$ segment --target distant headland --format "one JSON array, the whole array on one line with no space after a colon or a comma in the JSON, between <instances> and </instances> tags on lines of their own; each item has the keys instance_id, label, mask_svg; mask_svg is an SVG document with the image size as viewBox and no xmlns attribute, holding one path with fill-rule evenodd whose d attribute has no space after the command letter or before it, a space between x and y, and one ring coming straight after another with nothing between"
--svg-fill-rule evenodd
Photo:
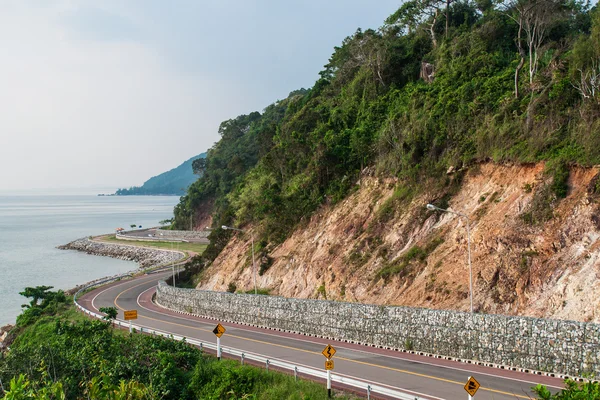
<instances>
[{"instance_id":1,"label":"distant headland","mask_svg":"<svg viewBox=\"0 0 600 400\"><path fill-rule=\"evenodd\" d=\"M135 186L128 188L120 188L113 194L98 194L98 196L110 196L114 195L118 196L137 195L164 196L165 195L184 195L187 189L193 182L197 180L199 176L194 172L199 172L197 168L194 168L194 161L206 158L206 153L202 153L189 159L177 167L149 179L141 186Z\"/></svg>"}]
</instances>

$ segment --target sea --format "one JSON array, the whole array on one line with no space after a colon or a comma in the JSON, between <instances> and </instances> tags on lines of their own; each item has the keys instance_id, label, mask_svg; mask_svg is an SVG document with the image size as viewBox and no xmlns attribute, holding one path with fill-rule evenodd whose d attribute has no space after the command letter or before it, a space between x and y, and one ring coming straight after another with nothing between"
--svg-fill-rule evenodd
<instances>
[{"instance_id":1,"label":"sea","mask_svg":"<svg viewBox=\"0 0 600 400\"><path fill-rule=\"evenodd\" d=\"M180 199L176 196L108 196L86 195L0 195L0 326L14 323L21 310L21 305L27 303L28 299L18 294L26 287L46 285L65 290L98 278L131 271L138 267L134 262L89 255L75 251L59 250L55 247L79 238L113 232L120 227L127 229L133 224L144 227L158 226L160 221L173 217L173 209Z\"/></svg>"}]
</instances>

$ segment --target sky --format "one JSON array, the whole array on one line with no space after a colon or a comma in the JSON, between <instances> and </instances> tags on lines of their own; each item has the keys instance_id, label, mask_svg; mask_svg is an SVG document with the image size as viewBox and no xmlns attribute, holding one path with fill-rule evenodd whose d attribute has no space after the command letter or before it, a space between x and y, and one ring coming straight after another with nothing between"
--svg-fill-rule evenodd
<instances>
[{"instance_id":1,"label":"sky","mask_svg":"<svg viewBox=\"0 0 600 400\"><path fill-rule=\"evenodd\" d=\"M80 188L104 188L108 190L142 184L146 179L175 167L191 157L207 150L219 139L218 126L222 121L254 111L259 111L296 89L311 87L336 47L358 28L377 28L400 6L400 0L170 0L0 0L0 193L44 189L76 191Z\"/></svg>"}]
</instances>

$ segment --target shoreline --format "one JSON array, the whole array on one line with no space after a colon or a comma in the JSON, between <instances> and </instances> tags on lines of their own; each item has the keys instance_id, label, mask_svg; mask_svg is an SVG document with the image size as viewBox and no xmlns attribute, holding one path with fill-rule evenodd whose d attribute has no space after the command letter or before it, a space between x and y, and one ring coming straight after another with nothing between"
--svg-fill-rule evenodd
<instances>
[{"instance_id":1,"label":"shoreline","mask_svg":"<svg viewBox=\"0 0 600 400\"><path fill-rule=\"evenodd\" d=\"M131 244L117 244L98 241L88 237L74 240L64 245L57 246L56 248L62 250L70 250L82 252L91 255L109 257L126 261L132 261L138 263L137 268L134 268L122 274L106 276L95 279L79 284L69 289L65 289L64 292L69 295L73 295L82 288L104 280L113 278L123 275L133 276L137 273L164 266L185 260L188 256L187 252L175 250L160 249ZM8 337L9 333L16 325L16 320L0 326L0 351L6 347L5 341Z\"/></svg>"}]
</instances>

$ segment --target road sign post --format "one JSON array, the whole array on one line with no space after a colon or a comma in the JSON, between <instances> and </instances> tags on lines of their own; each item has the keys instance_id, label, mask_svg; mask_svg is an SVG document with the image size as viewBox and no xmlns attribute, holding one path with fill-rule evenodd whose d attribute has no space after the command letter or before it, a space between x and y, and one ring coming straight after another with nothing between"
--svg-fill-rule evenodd
<instances>
[{"instance_id":1,"label":"road sign post","mask_svg":"<svg viewBox=\"0 0 600 400\"><path fill-rule=\"evenodd\" d=\"M219 337L217 337L217 357L220 362L221 359L221 338Z\"/></svg>"},{"instance_id":2,"label":"road sign post","mask_svg":"<svg viewBox=\"0 0 600 400\"><path fill-rule=\"evenodd\" d=\"M468 395L468 399L471 400L476 393L480 386L479 382L473 377L471 375L464 387L465 391L467 391Z\"/></svg>"},{"instance_id":3,"label":"road sign post","mask_svg":"<svg viewBox=\"0 0 600 400\"><path fill-rule=\"evenodd\" d=\"M328 397L331 397L331 389L332 381L331 372L334 368L334 364L333 360L329 359L327 359L325 363L325 368L327 372L327 381Z\"/></svg>"},{"instance_id":4,"label":"road sign post","mask_svg":"<svg viewBox=\"0 0 600 400\"><path fill-rule=\"evenodd\" d=\"M218 360L221 360L221 344L220 339L221 341L221 336L225 333L226 329L219 323L218 324L213 330L213 332L217 337L217 356Z\"/></svg>"},{"instance_id":5,"label":"road sign post","mask_svg":"<svg viewBox=\"0 0 600 400\"><path fill-rule=\"evenodd\" d=\"M128 311L124 311L124 319L129 321L129 333L132 333L132 320L137 319L137 310L130 310Z\"/></svg>"},{"instance_id":6,"label":"road sign post","mask_svg":"<svg viewBox=\"0 0 600 400\"><path fill-rule=\"evenodd\" d=\"M322 352L322 353L326 358L325 367L327 374L327 381L328 397L331 398L331 380L332 382L331 373L332 368L333 370L334 364L332 358L336 352L335 348L329 344L328 344Z\"/></svg>"},{"instance_id":7,"label":"road sign post","mask_svg":"<svg viewBox=\"0 0 600 400\"><path fill-rule=\"evenodd\" d=\"M327 370L327 383L328 397L331 398L331 370Z\"/></svg>"}]
</instances>

